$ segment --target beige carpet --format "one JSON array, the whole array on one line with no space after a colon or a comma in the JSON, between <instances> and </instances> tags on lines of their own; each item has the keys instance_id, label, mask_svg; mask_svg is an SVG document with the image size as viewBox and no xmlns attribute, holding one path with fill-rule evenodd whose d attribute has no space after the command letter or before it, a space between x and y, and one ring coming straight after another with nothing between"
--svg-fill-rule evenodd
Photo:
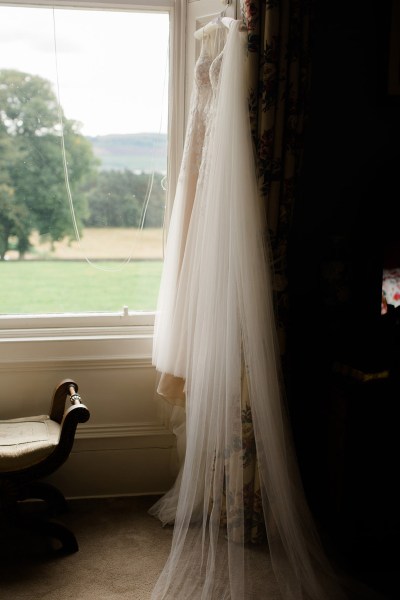
<instances>
[{"instance_id":1,"label":"beige carpet","mask_svg":"<svg viewBox=\"0 0 400 600\"><path fill-rule=\"evenodd\" d=\"M163 528L158 520L148 514L148 509L158 497L122 497L69 501L70 512L61 516L58 520L70 527L76 535L79 545L79 551L71 555L54 557L49 551L49 544L40 536L10 527L0 515L0 600L150 600L151 591L168 556L172 537L172 527ZM357 581L352 580L349 584L349 600L390 600L398 596L376 594ZM262 600L277 598L271 590L260 589L258 597ZM255 554L253 558L255 580L260 567Z\"/></svg>"},{"instance_id":2,"label":"beige carpet","mask_svg":"<svg viewBox=\"0 0 400 600\"><path fill-rule=\"evenodd\" d=\"M54 558L48 555L48 547L40 537L9 528L2 528L0 558L0 600L147 600L168 555L172 536L172 528L162 528L159 521L147 514L147 509L157 499L152 497L129 497L125 498L80 500L69 501L70 511L57 520L70 526L78 539L79 551L71 555Z\"/></svg>"}]
</instances>

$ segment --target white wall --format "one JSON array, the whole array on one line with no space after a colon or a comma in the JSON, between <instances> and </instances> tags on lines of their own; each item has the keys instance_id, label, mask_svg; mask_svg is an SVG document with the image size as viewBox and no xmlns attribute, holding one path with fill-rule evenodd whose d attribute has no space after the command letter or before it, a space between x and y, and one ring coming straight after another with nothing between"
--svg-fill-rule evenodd
<instances>
[{"instance_id":1,"label":"white wall","mask_svg":"<svg viewBox=\"0 0 400 600\"><path fill-rule=\"evenodd\" d=\"M91 416L87 423L79 425L72 454L66 463L52 478L68 496L86 496L155 493L165 491L172 483L177 470L175 445L175 438L167 427L168 416L165 403L156 395L156 373L151 364L152 325L129 328L93 328L93 330L58 331L58 335L49 331L47 338L31 331L32 338L6 336L4 330L0 338L1 419L40 414L48 414L54 389L61 379L71 378L78 383L83 402L88 406Z\"/></svg>"}]
</instances>

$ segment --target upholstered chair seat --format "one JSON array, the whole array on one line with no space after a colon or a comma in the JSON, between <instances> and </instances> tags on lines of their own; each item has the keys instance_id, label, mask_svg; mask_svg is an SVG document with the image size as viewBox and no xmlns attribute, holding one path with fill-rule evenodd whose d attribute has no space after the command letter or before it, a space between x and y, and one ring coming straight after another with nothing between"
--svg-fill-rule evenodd
<instances>
[{"instance_id":1,"label":"upholstered chair seat","mask_svg":"<svg viewBox=\"0 0 400 600\"><path fill-rule=\"evenodd\" d=\"M61 430L60 424L52 420L46 415L42 415L24 418L5 420L0 420L0 472L14 471L30 467L40 462L51 454L59 442Z\"/></svg>"}]
</instances>

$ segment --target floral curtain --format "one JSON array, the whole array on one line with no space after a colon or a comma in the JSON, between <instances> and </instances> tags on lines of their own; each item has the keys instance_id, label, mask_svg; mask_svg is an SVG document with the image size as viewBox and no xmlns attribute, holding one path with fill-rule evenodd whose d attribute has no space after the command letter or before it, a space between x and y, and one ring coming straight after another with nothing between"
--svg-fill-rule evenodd
<instances>
[{"instance_id":1,"label":"floral curtain","mask_svg":"<svg viewBox=\"0 0 400 600\"><path fill-rule=\"evenodd\" d=\"M309 50L312 19L312 0L241 0L241 13L249 31L248 59L250 72L249 107L255 146L260 194L265 205L272 262L276 303L276 314L282 360L285 360L285 343L288 325L287 252L288 240L302 159L303 138L307 113L310 79L310 61Z\"/></svg>"},{"instance_id":2,"label":"floral curtain","mask_svg":"<svg viewBox=\"0 0 400 600\"><path fill-rule=\"evenodd\" d=\"M288 331L288 311L289 305L287 273L287 245L301 164L304 129L305 125L310 78L309 50L311 19L311 4L300 0L242 0L241 10L243 19L248 26L248 58L250 87L249 92L249 108L255 147L260 195L265 207L273 274L276 305L276 317L283 370L285 374L285 342ZM266 537L251 408L245 371L242 375L242 429L241 462L244 486L243 494L246 542L261 543ZM222 521L230 528L235 527L235 512L228 516L224 507ZM230 500L231 491L228 484L225 507L235 503ZM229 454L225 460L233 460Z\"/></svg>"}]
</instances>

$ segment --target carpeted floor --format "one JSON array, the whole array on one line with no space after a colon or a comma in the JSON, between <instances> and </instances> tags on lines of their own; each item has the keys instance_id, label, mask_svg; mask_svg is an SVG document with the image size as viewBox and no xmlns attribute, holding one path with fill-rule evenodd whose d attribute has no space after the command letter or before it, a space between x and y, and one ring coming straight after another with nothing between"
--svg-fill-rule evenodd
<instances>
[{"instance_id":1,"label":"carpeted floor","mask_svg":"<svg viewBox=\"0 0 400 600\"><path fill-rule=\"evenodd\" d=\"M69 512L59 517L59 521L69 526L76 536L79 544L79 552L64 556L55 556L47 540L36 534L13 528L0 517L0 600L149 600L154 585L168 555L172 537L172 527L162 527L159 521L148 514L148 509L158 498L146 496L93 499L69 500ZM399 596L376 594L366 588L363 583L356 582L350 600L390 600ZM260 600L265 596L261 592Z\"/></svg>"},{"instance_id":2,"label":"carpeted floor","mask_svg":"<svg viewBox=\"0 0 400 600\"><path fill-rule=\"evenodd\" d=\"M156 497L126 497L69 501L70 511L57 519L71 528L78 540L79 552L65 556L52 556L49 545L38 535L5 527L0 553L0 600L147 600L168 555L172 536L172 529L168 527L162 528L159 521L147 514L147 509L156 501Z\"/></svg>"}]
</instances>

